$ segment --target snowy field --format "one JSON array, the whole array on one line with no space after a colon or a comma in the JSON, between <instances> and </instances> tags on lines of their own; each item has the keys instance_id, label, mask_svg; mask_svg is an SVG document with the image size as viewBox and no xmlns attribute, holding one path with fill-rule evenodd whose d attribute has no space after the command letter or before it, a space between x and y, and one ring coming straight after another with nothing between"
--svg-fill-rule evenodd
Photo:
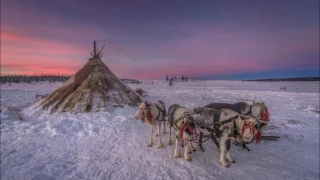
<instances>
[{"instance_id":1,"label":"snowy field","mask_svg":"<svg viewBox=\"0 0 320 180\"><path fill-rule=\"evenodd\" d=\"M188 107L205 105L214 102L264 101L269 109L271 122L262 135L277 135L281 138L277 141L270 141L262 140L259 146L253 143L248 145L251 151L244 151L239 147L232 145L230 151L237 163L225 168L218 164L219 154L212 141L206 141L203 146L206 151L202 152L197 151L191 154L192 162L186 161L182 158L173 158L174 145L167 145L168 133L162 136L164 148L158 149L155 144L152 148L147 147L149 128L133 118L134 108L127 107L110 113L66 114L47 115L32 111L29 106L36 102L35 94L46 94L58 87L62 83L49 84L45 83L32 85L1 85L1 103L18 108L24 120L20 122L8 108L1 107L1 180L12 180L33 179L37 180L64 179L137 179L141 180L158 179L194 179L205 180L209 179L222 180L299 180L312 180L319 179L319 114L310 110L319 110L319 82L240 82L220 81L186 82L175 83L171 88L165 81L154 81L154 84L128 85L133 88L140 87L146 90L149 95L145 100L163 100L168 108L171 104L176 103ZM287 90L280 90L284 85ZM153 141L157 143L157 137Z\"/></svg>"}]
</instances>

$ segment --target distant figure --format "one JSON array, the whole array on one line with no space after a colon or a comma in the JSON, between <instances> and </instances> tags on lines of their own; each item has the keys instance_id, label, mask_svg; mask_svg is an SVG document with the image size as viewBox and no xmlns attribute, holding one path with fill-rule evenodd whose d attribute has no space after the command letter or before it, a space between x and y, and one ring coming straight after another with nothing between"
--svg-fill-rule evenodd
<instances>
[{"instance_id":1,"label":"distant figure","mask_svg":"<svg viewBox=\"0 0 320 180\"><path fill-rule=\"evenodd\" d=\"M282 88L283 87L279 88L282 89Z\"/></svg>"},{"instance_id":2,"label":"distant figure","mask_svg":"<svg viewBox=\"0 0 320 180\"><path fill-rule=\"evenodd\" d=\"M286 87L284 87L284 90L286 90Z\"/></svg>"}]
</instances>

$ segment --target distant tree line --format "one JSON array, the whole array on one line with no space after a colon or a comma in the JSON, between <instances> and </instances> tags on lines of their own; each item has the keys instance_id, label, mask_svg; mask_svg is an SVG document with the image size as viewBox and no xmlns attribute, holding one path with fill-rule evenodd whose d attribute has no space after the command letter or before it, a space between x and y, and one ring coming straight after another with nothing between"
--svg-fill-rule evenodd
<instances>
[{"instance_id":1,"label":"distant tree line","mask_svg":"<svg viewBox=\"0 0 320 180\"><path fill-rule=\"evenodd\" d=\"M12 74L8 75L0 75L0 83L4 84L7 83L18 83L16 84L22 83L26 83L31 84L29 83L46 82L52 83L57 82L64 82L69 79L73 75L59 75L61 74L55 75L23 75L15 74ZM127 83L137 84L141 84L141 82L140 81L136 79L126 78L121 78L122 82Z\"/></svg>"},{"instance_id":2,"label":"distant tree line","mask_svg":"<svg viewBox=\"0 0 320 180\"><path fill-rule=\"evenodd\" d=\"M171 76L171 77L170 79L168 75L167 74L166 81L171 81L182 82L186 81L184 82L191 81L189 82L193 81L191 82L198 81L203 81L207 79L203 78L199 78L184 76L182 74L181 78L177 78L176 76Z\"/></svg>"},{"instance_id":3,"label":"distant tree line","mask_svg":"<svg viewBox=\"0 0 320 180\"><path fill-rule=\"evenodd\" d=\"M51 82L49 83L58 82L64 82L72 76L73 75L26 75L13 74L9 75L0 75L0 83L27 83L46 82Z\"/></svg>"},{"instance_id":4,"label":"distant tree line","mask_svg":"<svg viewBox=\"0 0 320 180\"><path fill-rule=\"evenodd\" d=\"M136 79L128 78L121 78L121 80L125 83L139 84L143 83L142 82Z\"/></svg>"}]
</instances>

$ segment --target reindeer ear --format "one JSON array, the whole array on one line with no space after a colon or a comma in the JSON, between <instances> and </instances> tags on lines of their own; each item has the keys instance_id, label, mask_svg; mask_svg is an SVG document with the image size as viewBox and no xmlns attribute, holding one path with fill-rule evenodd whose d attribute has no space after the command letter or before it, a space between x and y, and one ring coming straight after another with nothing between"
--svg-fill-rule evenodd
<instances>
[{"instance_id":1,"label":"reindeer ear","mask_svg":"<svg viewBox=\"0 0 320 180\"><path fill-rule=\"evenodd\" d=\"M199 114L201 114L201 107L198 107L194 108L194 113Z\"/></svg>"},{"instance_id":2,"label":"reindeer ear","mask_svg":"<svg viewBox=\"0 0 320 180\"><path fill-rule=\"evenodd\" d=\"M138 106L142 103L137 103L137 107Z\"/></svg>"},{"instance_id":3,"label":"reindeer ear","mask_svg":"<svg viewBox=\"0 0 320 180\"><path fill-rule=\"evenodd\" d=\"M254 105L256 103L253 99L252 101Z\"/></svg>"}]
</instances>

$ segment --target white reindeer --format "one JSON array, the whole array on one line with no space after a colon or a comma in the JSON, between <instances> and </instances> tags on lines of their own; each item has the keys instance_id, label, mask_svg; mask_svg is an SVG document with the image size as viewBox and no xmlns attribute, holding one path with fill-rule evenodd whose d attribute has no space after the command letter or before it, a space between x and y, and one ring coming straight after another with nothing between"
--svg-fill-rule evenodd
<instances>
[{"instance_id":1,"label":"white reindeer","mask_svg":"<svg viewBox=\"0 0 320 180\"><path fill-rule=\"evenodd\" d=\"M153 103L146 101L143 102L138 104L138 109L136 113L134 114L134 118L137 120L141 119L144 123L148 125L150 129L150 134L149 141L147 145L148 147L152 147L153 145L153 138L152 140L153 135L153 131L154 127L158 126L158 148L162 148L163 146L161 139L161 135L160 131L161 127L161 122L165 121L165 113L166 111L164 103L161 101L157 101Z\"/></svg>"},{"instance_id":2,"label":"white reindeer","mask_svg":"<svg viewBox=\"0 0 320 180\"><path fill-rule=\"evenodd\" d=\"M255 102L254 100L252 105L251 105L245 102L240 102L232 104L226 103L212 103L205 106L204 107L208 108L212 108L216 110L229 109L230 109L237 112L242 115L252 116L253 117L257 119L261 124L261 131L263 130L270 121L269 116L269 112L264 102ZM250 150L243 141L241 136L236 136L234 143L236 146L241 145L244 150L250 151ZM199 147L199 148L203 151L203 147Z\"/></svg>"},{"instance_id":3,"label":"white reindeer","mask_svg":"<svg viewBox=\"0 0 320 180\"><path fill-rule=\"evenodd\" d=\"M230 138L236 136L235 134L240 135L243 142L248 143L252 142L254 138L257 138L257 134L261 126L261 125L254 117L250 116L243 116L236 112L229 109L222 109L219 113L218 119L215 119L214 113L215 109L211 109L211 116L210 114L211 119L205 119L206 116L200 116L198 115L194 116L196 124L198 125L198 129L202 132L207 133L212 133L207 131L207 127L214 129L214 125L216 124L220 125L219 129L220 133L219 143L220 149L220 157L219 164L225 167L230 167L230 164L226 162L226 160L232 163L235 163L230 154Z\"/></svg>"},{"instance_id":4,"label":"white reindeer","mask_svg":"<svg viewBox=\"0 0 320 180\"><path fill-rule=\"evenodd\" d=\"M174 104L169 107L168 112L169 132L169 139L168 144L172 144L171 135L171 130L173 126L174 130L176 141L174 153L174 157L179 158L180 156L178 149L179 140L182 140L184 148L184 159L190 161L193 159L188 155L193 151L195 151L195 149L192 145L192 135L194 130L195 124L194 119L190 111L184 107L181 106L177 104Z\"/></svg>"}]
</instances>

